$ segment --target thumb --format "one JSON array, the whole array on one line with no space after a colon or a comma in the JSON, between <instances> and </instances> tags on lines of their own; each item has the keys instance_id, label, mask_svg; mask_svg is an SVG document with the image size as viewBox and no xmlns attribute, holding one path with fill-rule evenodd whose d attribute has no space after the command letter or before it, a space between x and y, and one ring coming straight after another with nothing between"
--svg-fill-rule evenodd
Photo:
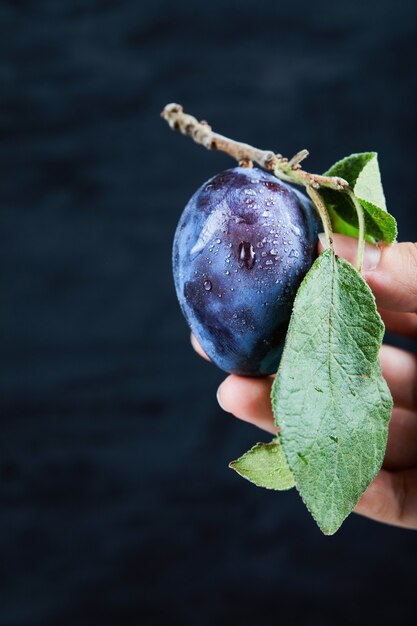
<instances>
[{"instance_id":1,"label":"thumb","mask_svg":"<svg viewBox=\"0 0 417 626\"><path fill-rule=\"evenodd\" d=\"M365 248L362 275L371 288L380 307L394 311L417 312L417 244L409 242L389 244L365 244ZM333 237L335 253L344 258L354 265L356 261L357 247L357 239L342 235L335 234ZM320 233L319 253L323 251L325 244L324 234Z\"/></svg>"}]
</instances>

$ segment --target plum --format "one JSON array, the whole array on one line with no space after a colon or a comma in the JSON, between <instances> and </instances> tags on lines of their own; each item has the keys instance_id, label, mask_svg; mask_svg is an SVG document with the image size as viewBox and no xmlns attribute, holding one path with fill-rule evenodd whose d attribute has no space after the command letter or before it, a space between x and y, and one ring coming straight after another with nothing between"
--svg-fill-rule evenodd
<instances>
[{"instance_id":1,"label":"plum","mask_svg":"<svg viewBox=\"0 0 417 626\"><path fill-rule=\"evenodd\" d=\"M192 331L211 360L226 372L242 375L259 376L276 372L281 355L297 289L316 257L318 233L321 229L320 221L313 206L307 197L267 172L256 168L235 167L220 173L203 184L190 199L180 218L175 235L173 249L173 271L177 296L184 315Z\"/></svg>"}]
</instances>

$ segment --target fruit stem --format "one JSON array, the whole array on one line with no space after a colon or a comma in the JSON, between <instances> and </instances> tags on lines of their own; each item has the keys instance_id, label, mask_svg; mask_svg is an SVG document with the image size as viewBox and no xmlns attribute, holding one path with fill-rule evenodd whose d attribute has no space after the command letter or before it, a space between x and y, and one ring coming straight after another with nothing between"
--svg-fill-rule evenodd
<instances>
[{"instance_id":1,"label":"fruit stem","mask_svg":"<svg viewBox=\"0 0 417 626\"><path fill-rule=\"evenodd\" d=\"M334 251L333 240L333 234L332 230L331 221L328 213L324 203L320 195L315 188L311 186L307 186L306 191L316 207L322 221L326 238L327 247Z\"/></svg>"},{"instance_id":2,"label":"fruit stem","mask_svg":"<svg viewBox=\"0 0 417 626\"><path fill-rule=\"evenodd\" d=\"M208 149L221 151L227 153L238 161L247 164L254 162L263 168L274 173L280 179L310 188L318 189L321 187L325 187L340 191L349 189L349 183L342 178L334 176L332 177L313 174L303 171L300 164L308 155L308 150L301 150L290 159L284 157L271 151L265 151L231 139L214 132L206 121L199 121L194 117L184 112L182 105L172 103L165 106L160 116L167 121L171 129L178 130L183 134L189 136L197 143L202 145Z\"/></svg>"},{"instance_id":3,"label":"fruit stem","mask_svg":"<svg viewBox=\"0 0 417 626\"><path fill-rule=\"evenodd\" d=\"M358 234L358 242L356 263L356 267L359 272L361 272L363 264L364 253L365 243L365 223L364 212L362 207L360 203L351 189L345 190L353 204L357 213L359 233Z\"/></svg>"}]
</instances>

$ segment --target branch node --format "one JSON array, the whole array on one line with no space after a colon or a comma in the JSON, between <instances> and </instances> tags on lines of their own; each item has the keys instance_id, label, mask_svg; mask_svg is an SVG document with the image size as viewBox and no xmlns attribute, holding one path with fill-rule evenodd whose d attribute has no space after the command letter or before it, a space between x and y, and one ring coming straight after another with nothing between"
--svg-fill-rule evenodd
<instances>
[{"instance_id":1,"label":"branch node","mask_svg":"<svg viewBox=\"0 0 417 626\"><path fill-rule=\"evenodd\" d=\"M264 153L263 161L265 169L266 169L270 171L274 169L276 164L277 158L275 154L271 151L269 151Z\"/></svg>"}]
</instances>

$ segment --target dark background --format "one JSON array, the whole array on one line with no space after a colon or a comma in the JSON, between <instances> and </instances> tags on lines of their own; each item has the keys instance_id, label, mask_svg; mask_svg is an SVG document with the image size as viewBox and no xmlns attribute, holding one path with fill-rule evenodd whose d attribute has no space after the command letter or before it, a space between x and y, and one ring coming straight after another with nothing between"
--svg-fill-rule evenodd
<instances>
[{"instance_id":1,"label":"dark background","mask_svg":"<svg viewBox=\"0 0 417 626\"><path fill-rule=\"evenodd\" d=\"M265 435L221 412L214 395L223 373L194 356L173 289L170 261L172 236L181 211L192 192L207 178L233 164L226 156L208 152L169 130L158 114L167 102L176 101L223 133L290 156L304 146L311 150L307 168L318 173L351 151L378 150L389 209L399 218L399 239L417 239L415 191L416 82L413 60L416 54L417 8L416 2L218 2L165 2L137 0L2 0L0 7L1 41L0 269L1 275L0 626L74 626L275 624L281 622L306 626L363 623L404 623L415 615L417 534L351 516L333 538L322 536L294 491L278 494L257 489L231 472L226 465Z\"/></svg>"}]
</instances>

